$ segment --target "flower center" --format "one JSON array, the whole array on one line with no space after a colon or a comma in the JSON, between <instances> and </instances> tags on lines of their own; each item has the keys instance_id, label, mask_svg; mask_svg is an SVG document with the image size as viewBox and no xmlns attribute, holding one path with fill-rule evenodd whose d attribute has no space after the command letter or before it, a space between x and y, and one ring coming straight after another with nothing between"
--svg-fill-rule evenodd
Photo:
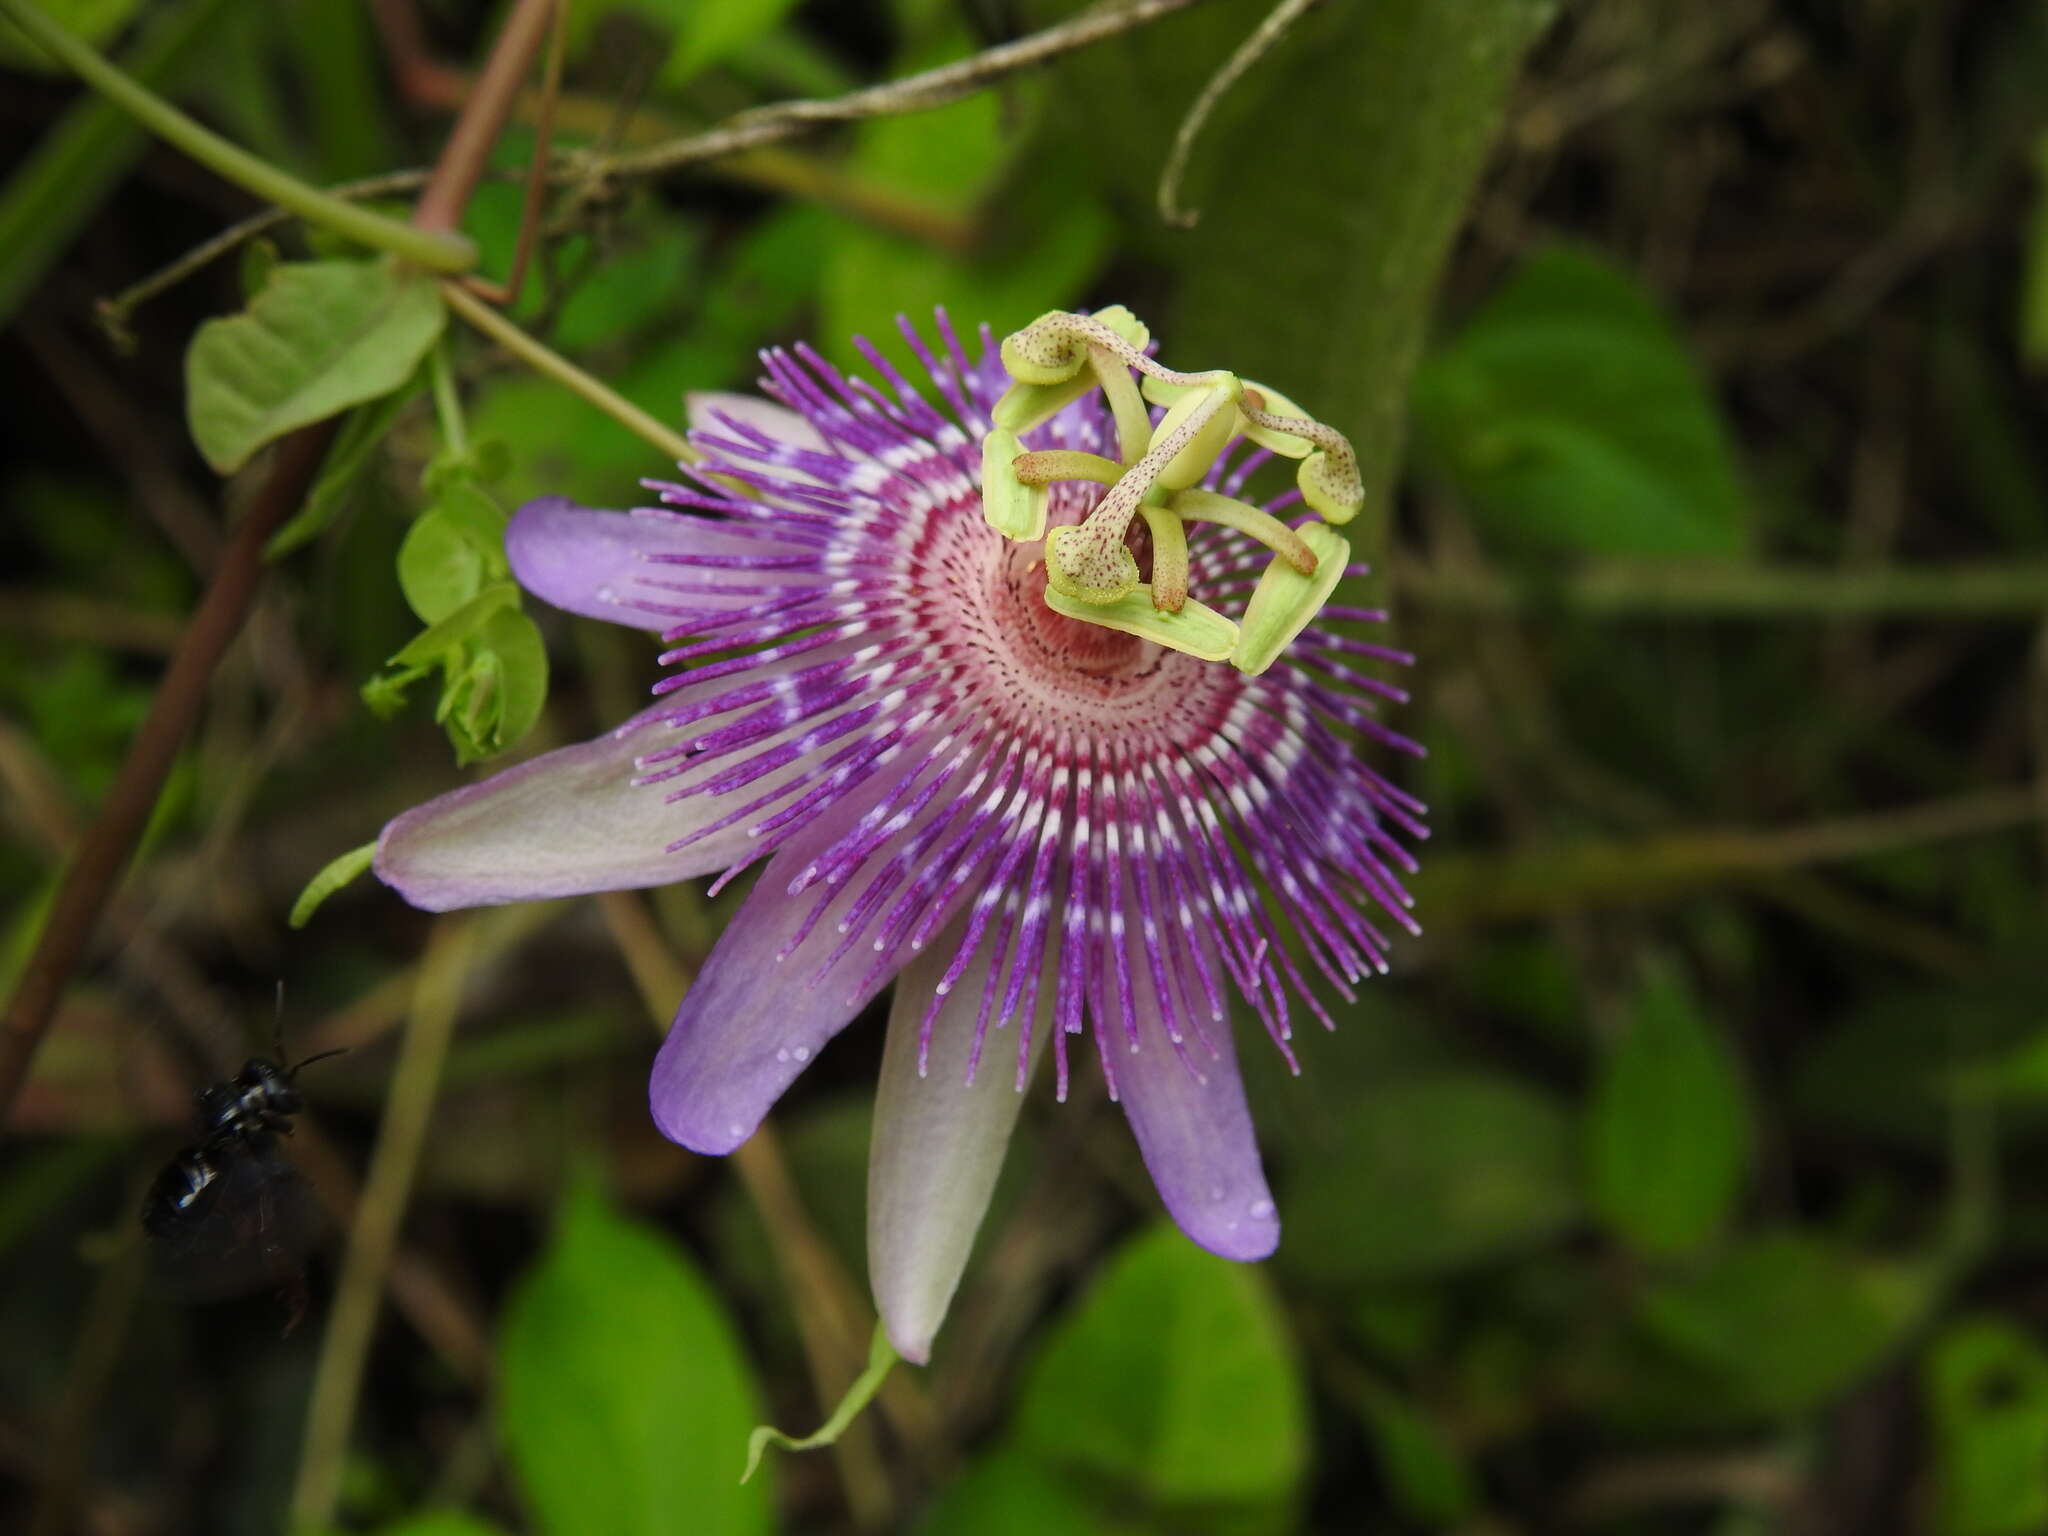
<instances>
[{"instance_id":1,"label":"flower center","mask_svg":"<svg viewBox=\"0 0 2048 1536\"><path fill-rule=\"evenodd\" d=\"M1279 393L1221 370L1190 374L1166 369L1149 355L1150 333L1129 311L1115 305L1092 316L1052 311L1004 339L1000 358L1013 383L996 405L981 451L982 513L989 527L1008 538L1043 550L1046 579L1041 601L1069 619L1128 633L1201 659L1228 660L1246 674L1260 674L1321 610L1350 560L1350 544L1330 526L1351 521L1363 507L1364 488L1356 458L1343 434L1308 416ZM1239 624L1191 596L1186 524L1220 522L1274 550ZM1221 457L1240 436L1275 454L1299 460L1299 496L1314 516L1291 528L1265 510L1201 486ZM1114 425L1118 457L1056 447L1026 448L1021 437L1098 387ZM1088 514L1071 524L1048 517L1052 490L1076 484L1100 489ZM1149 538L1149 581L1145 577L1129 537L1140 526ZM1155 424L1149 406L1164 408Z\"/></svg>"}]
</instances>

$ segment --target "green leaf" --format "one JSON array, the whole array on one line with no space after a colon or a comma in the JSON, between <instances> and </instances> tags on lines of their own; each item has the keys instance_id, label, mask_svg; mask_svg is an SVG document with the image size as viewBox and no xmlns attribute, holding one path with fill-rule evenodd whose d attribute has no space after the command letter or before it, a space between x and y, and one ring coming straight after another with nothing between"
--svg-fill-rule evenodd
<instances>
[{"instance_id":1,"label":"green leaf","mask_svg":"<svg viewBox=\"0 0 2048 1536\"><path fill-rule=\"evenodd\" d=\"M1441 1073L1396 1082L1358 1103L1343 1138L1300 1171L1286 1202L1289 1236L1279 1252L1290 1269L1314 1281L1335 1286L1437 1273L1493 1259L1540 1243L1568 1226L1578 1214L1574 1126L1551 1098L1514 1080L1477 1074Z\"/></svg>"},{"instance_id":2,"label":"green leaf","mask_svg":"<svg viewBox=\"0 0 2048 1536\"><path fill-rule=\"evenodd\" d=\"M373 841L338 856L321 869L308 883L293 904L288 919L288 926L295 930L303 928L329 896L350 883L370 868L374 860L377 844Z\"/></svg>"},{"instance_id":3,"label":"green leaf","mask_svg":"<svg viewBox=\"0 0 2048 1536\"><path fill-rule=\"evenodd\" d=\"M367 706L385 718L400 709L411 686L434 670L443 672L443 686L434 711L463 764L494 756L515 744L535 724L546 701L548 671L545 646L536 626L521 610L519 588L501 574L439 617L390 659L391 671L371 679L361 690ZM443 565L437 557L474 532L488 535L490 507L472 504L467 512L451 497L432 536L401 551L401 576L409 599L422 615L455 598L473 565L459 550ZM502 548L470 551L482 569L503 571Z\"/></svg>"},{"instance_id":4,"label":"green leaf","mask_svg":"<svg viewBox=\"0 0 2048 1536\"><path fill-rule=\"evenodd\" d=\"M595 34L599 20L609 12L635 12L671 37L671 48L660 66L659 84L671 89L685 84L706 69L723 62L775 28L797 0L596 0L570 9L569 42L572 50L580 49Z\"/></svg>"},{"instance_id":5,"label":"green leaf","mask_svg":"<svg viewBox=\"0 0 2048 1536\"><path fill-rule=\"evenodd\" d=\"M774 28L793 7L796 0L689 0L679 5L672 0L662 8L676 15L679 24L675 46L661 72L660 81L669 88L684 84L708 67L724 61L758 37ZM652 9L654 0L636 0L641 7Z\"/></svg>"},{"instance_id":6,"label":"green leaf","mask_svg":"<svg viewBox=\"0 0 2048 1536\"><path fill-rule=\"evenodd\" d=\"M493 756L516 744L537 721L546 700L549 674L545 645L536 624L521 611L508 609L493 616L481 633L481 642L497 660L496 699L487 734L480 739L474 756Z\"/></svg>"},{"instance_id":7,"label":"green leaf","mask_svg":"<svg viewBox=\"0 0 2048 1536\"><path fill-rule=\"evenodd\" d=\"M498 582L487 587L420 633L390 659L392 665L402 667L432 666L443 662L463 643L479 633L496 614L508 608L517 609L520 590L510 582Z\"/></svg>"},{"instance_id":8,"label":"green leaf","mask_svg":"<svg viewBox=\"0 0 2048 1536\"><path fill-rule=\"evenodd\" d=\"M408 379L438 335L446 315L432 276L385 258L282 263L244 313L209 321L199 329L186 358L187 410L192 436L210 465L224 475L242 466L260 447L293 430L394 391Z\"/></svg>"},{"instance_id":9,"label":"green leaf","mask_svg":"<svg viewBox=\"0 0 2048 1536\"><path fill-rule=\"evenodd\" d=\"M484 584L484 553L457 518L438 508L428 510L410 527L397 557L398 581L409 605L421 620L430 624L443 619L476 596Z\"/></svg>"},{"instance_id":10,"label":"green leaf","mask_svg":"<svg viewBox=\"0 0 2048 1536\"><path fill-rule=\"evenodd\" d=\"M1387 1485L1406 1514L1416 1521L1437 1525L1451 1524L1467 1518L1478 1504L1477 1492L1469 1471L1437 1423L1398 1394L1376 1382L1370 1382L1362 1406Z\"/></svg>"},{"instance_id":11,"label":"green leaf","mask_svg":"<svg viewBox=\"0 0 2048 1536\"><path fill-rule=\"evenodd\" d=\"M756 1390L733 1328L715 1293L675 1244L654 1230L621 1217L585 1188L566 1201L554 1242L537 1267L519 1283L506 1309L500 1340L499 1422L509 1458L536 1524L550 1536L688 1536L711 1531L738 1536L769 1530L772 1474L742 1486L738 1479L746 1435L759 1416Z\"/></svg>"},{"instance_id":12,"label":"green leaf","mask_svg":"<svg viewBox=\"0 0 2048 1536\"><path fill-rule=\"evenodd\" d=\"M1514 546L1635 555L1736 554L1743 549L1746 502L1721 418L1680 338L1632 278L1594 255L1563 247L1539 252L1418 372L1413 397L1420 452L1427 467L1462 494L1498 542Z\"/></svg>"},{"instance_id":13,"label":"green leaf","mask_svg":"<svg viewBox=\"0 0 2048 1536\"><path fill-rule=\"evenodd\" d=\"M1731 1250L1694 1275L1656 1286L1643 1296L1636 1318L1645 1336L1695 1377L1692 1395L1718 1417L1784 1417L1817 1407L1877 1367L1901 1342L1929 1300L1929 1276L1908 1266L1858 1258L1805 1234L1787 1232L1759 1237Z\"/></svg>"},{"instance_id":14,"label":"green leaf","mask_svg":"<svg viewBox=\"0 0 2048 1536\"><path fill-rule=\"evenodd\" d=\"M1298 1361L1263 1272L1206 1254L1171 1227L1160 1227L1128 1244L1046 1346L1027 1376L1014 1429L1014 1444L1054 1465L1108 1478L1161 1511L1196 1505L1272 1506L1290 1498L1302 1477L1308 1456L1307 1425Z\"/></svg>"},{"instance_id":15,"label":"green leaf","mask_svg":"<svg viewBox=\"0 0 2048 1536\"><path fill-rule=\"evenodd\" d=\"M95 49L103 49L141 8L141 0L33 0L37 7ZM69 74L69 69L4 21L0 19L0 66L46 73Z\"/></svg>"},{"instance_id":16,"label":"green leaf","mask_svg":"<svg viewBox=\"0 0 2048 1536\"><path fill-rule=\"evenodd\" d=\"M1681 976L1660 965L1647 968L1626 1033L1608 1049L1594 1086L1588 1114L1593 1208L1636 1250L1656 1258L1694 1253L1721 1230L1740 1191L1748 1159L1748 1121L1741 1074L1719 1036L1701 1015Z\"/></svg>"},{"instance_id":17,"label":"green leaf","mask_svg":"<svg viewBox=\"0 0 2048 1536\"><path fill-rule=\"evenodd\" d=\"M1927 1410L1934 1427L1938 1494L1934 1529L1942 1536L2028 1536L2048 1528L2048 1355L2033 1337L2001 1318L1983 1317L1954 1322L1935 1343L1924 1368Z\"/></svg>"}]
</instances>

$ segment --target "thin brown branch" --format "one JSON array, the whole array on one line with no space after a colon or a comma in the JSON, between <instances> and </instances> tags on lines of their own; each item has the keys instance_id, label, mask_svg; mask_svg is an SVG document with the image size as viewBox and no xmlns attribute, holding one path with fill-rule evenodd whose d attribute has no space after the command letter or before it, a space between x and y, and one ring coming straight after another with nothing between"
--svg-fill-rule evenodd
<instances>
[{"instance_id":1,"label":"thin brown branch","mask_svg":"<svg viewBox=\"0 0 2048 1536\"><path fill-rule=\"evenodd\" d=\"M946 105L1009 75L1033 68L1100 41L1143 26L1192 5L1198 0L1133 0L1129 4L1093 10L1059 24L946 65L827 100L783 103L742 112L707 131L644 149L582 156L583 171L594 181L665 174L690 165L794 137L817 126L914 113Z\"/></svg>"},{"instance_id":2,"label":"thin brown branch","mask_svg":"<svg viewBox=\"0 0 2048 1536\"><path fill-rule=\"evenodd\" d=\"M485 172L489 156L513 110L522 83L547 36L556 0L518 0L493 46L484 69L455 124L417 204L413 222L424 229L451 232L459 227L464 210Z\"/></svg>"},{"instance_id":3,"label":"thin brown branch","mask_svg":"<svg viewBox=\"0 0 2048 1536\"><path fill-rule=\"evenodd\" d=\"M242 626L260 573L264 544L304 498L335 428L331 421L300 430L282 441L270 474L215 571L198 608L184 632L99 816L84 836L58 888L34 950L9 1001L0 1030L0 1117L10 1110L64 989L97 927L100 916L155 805L174 758L198 714L215 667Z\"/></svg>"}]
</instances>

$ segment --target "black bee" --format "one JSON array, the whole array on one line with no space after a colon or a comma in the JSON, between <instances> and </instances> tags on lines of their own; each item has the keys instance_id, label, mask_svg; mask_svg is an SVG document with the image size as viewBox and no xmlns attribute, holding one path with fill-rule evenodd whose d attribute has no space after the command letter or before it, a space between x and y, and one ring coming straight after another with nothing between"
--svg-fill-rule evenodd
<instances>
[{"instance_id":1,"label":"black bee","mask_svg":"<svg viewBox=\"0 0 2048 1536\"><path fill-rule=\"evenodd\" d=\"M318 1216L300 1175L282 1156L276 1137L292 1133L292 1117L304 1108L293 1079L305 1066L341 1052L331 1050L287 1068L262 1058L251 1058L232 1080L214 1084L197 1094L202 1137L176 1155L153 1180L140 1211L142 1226L154 1241L160 1270L182 1293L198 1299L219 1298L295 1279L300 1257L319 1234Z\"/></svg>"}]
</instances>

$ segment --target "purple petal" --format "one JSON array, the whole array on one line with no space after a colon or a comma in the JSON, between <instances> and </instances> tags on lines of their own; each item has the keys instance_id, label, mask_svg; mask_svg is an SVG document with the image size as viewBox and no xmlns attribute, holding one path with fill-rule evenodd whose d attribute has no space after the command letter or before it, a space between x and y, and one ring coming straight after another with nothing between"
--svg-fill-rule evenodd
<instances>
[{"instance_id":1,"label":"purple petal","mask_svg":"<svg viewBox=\"0 0 2048 1536\"><path fill-rule=\"evenodd\" d=\"M1184 1041L1185 1059L1167 1036L1147 969L1140 961L1133 977L1139 1048L1132 1052L1120 1037L1111 1046L1119 1096L1149 1172L1171 1217L1194 1242L1220 1256L1244 1262L1267 1258L1279 1244L1279 1222L1262 1167L1227 1021L1201 1020L1201 1036L1190 1033Z\"/></svg>"},{"instance_id":2,"label":"purple petal","mask_svg":"<svg viewBox=\"0 0 2048 1536\"><path fill-rule=\"evenodd\" d=\"M753 586L823 578L779 568L755 572L730 566L734 559L784 562L798 547L720 525L710 519L667 511L620 512L586 509L563 497L550 496L524 504L507 529L504 544L514 575L523 588L564 611L644 629L669 630L693 615L725 611L760 600ZM716 568L694 570L686 561L715 558Z\"/></svg>"},{"instance_id":3,"label":"purple petal","mask_svg":"<svg viewBox=\"0 0 2048 1536\"><path fill-rule=\"evenodd\" d=\"M664 884L720 870L747 853L750 841L742 824L713 833L674 853L667 846L717 819L729 807L716 796L700 795L669 803L667 784L633 785L636 755L669 743L657 721L675 708L673 700L592 741L546 753L477 783L446 793L397 817L382 830L374 865L375 874L416 907L436 911Z\"/></svg>"},{"instance_id":4,"label":"purple petal","mask_svg":"<svg viewBox=\"0 0 2048 1536\"><path fill-rule=\"evenodd\" d=\"M923 1365L960 1280L991 1197L1024 1097L1016 1077L1016 1027L988 1035L971 1085L967 1066L984 1012L994 945L984 945L930 1020L925 1072L919 1073L919 1046L938 983L954 956L967 924L961 918L932 948L920 954L898 977L875 1106L868 1178L868 1247L871 1284L878 1311L899 1354ZM1051 1009L1048 995L1034 1032L1034 1066L1049 1032Z\"/></svg>"},{"instance_id":5,"label":"purple petal","mask_svg":"<svg viewBox=\"0 0 2048 1536\"><path fill-rule=\"evenodd\" d=\"M818 917L816 889L792 896L788 887L903 776L878 776L808 825L776 853L714 947L686 997L656 1059L649 1092L653 1118L665 1135L696 1152L723 1156L745 1141L783 1091L912 955L908 946L879 953L865 932L850 944L838 924L866 883L858 876L831 890L830 906Z\"/></svg>"}]
</instances>

